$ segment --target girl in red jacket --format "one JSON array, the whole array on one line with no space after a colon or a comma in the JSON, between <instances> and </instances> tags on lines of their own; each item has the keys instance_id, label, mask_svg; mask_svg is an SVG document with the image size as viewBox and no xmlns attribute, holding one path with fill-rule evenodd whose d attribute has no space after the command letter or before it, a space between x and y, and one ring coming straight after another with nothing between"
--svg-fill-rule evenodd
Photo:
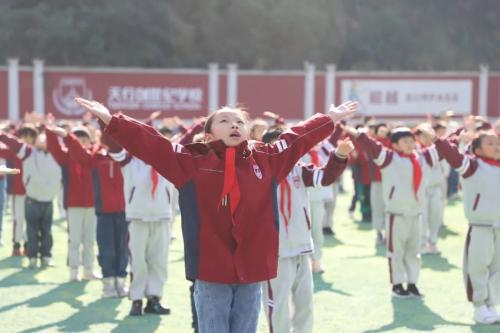
<instances>
[{"instance_id":1,"label":"girl in red jacket","mask_svg":"<svg viewBox=\"0 0 500 333\"><path fill-rule=\"evenodd\" d=\"M172 143L151 127L125 116L111 116L107 108L98 102L76 99L78 103L106 123L106 132L132 154L149 164L178 188L185 250L185 265L187 278L195 282L195 300L200 332L255 332L260 305L260 282L275 278L277 274L279 222L276 190L278 185L288 174L298 160L316 144L328 136L334 128L334 123L355 112L358 104L349 102L331 110L329 115L318 114L285 132L273 145L248 140L249 135L247 115L239 109L225 107L211 114L205 125L206 143L198 143L184 146Z\"/></svg>"}]
</instances>

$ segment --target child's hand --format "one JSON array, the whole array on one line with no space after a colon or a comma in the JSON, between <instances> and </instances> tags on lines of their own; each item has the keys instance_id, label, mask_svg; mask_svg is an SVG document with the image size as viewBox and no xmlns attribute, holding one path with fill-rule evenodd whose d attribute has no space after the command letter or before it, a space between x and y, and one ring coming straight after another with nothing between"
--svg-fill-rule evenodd
<instances>
[{"instance_id":1,"label":"child's hand","mask_svg":"<svg viewBox=\"0 0 500 333\"><path fill-rule=\"evenodd\" d=\"M149 116L149 121L154 121L156 119L161 115L161 111L156 111L152 113Z\"/></svg>"},{"instance_id":2,"label":"child's hand","mask_svg":"<svg viewBox=\"0 0 500 333\"><path fill-rule=\"evenodd\" d=\"M345 124L342 128L344 133L348 135L350 135L354 137L357 137L359 134L358 130L350 126L346 125Z\"/></svg>"},{"instance_id":3,"label":"child's hand","mask_svg":"<svg viewBox=\"0 0 500 333\"><path fill-rule=\"evenodd\" d=\"M9 168L4 165L0 165L0 174L1 176L8 175L13 175L20 174L20 170L19 169L15 169Z\"/></svg>"},{"instance_id":4,"label":"child's hand","mask_svg":"<svg viewBox=\"0 0 500 333\"><path fill-rule=\"evenodd\" d=\"M417 126L417 128L423 136L431 142L435 142L437 139L436 133L435 132L431 125L426 123L424 123Z\"/></svg>"},{"instance_id":5,"label":"child's hand","mask_svg":"<svg viewBox=\"0 0 500 333\"><path fill-rule=\"evenodd\" d=\"M106 125L111 121L111 115L108 109L102 104L96 101L92 101L81 98L75 98L75 102L79 104L82 107L87 110L95 116L102 120Z\"/></svg>"},{"instance_id":6,"label":"child's hand","mask_svg":"<svg viewBox=\"0 0 500 333\"><path fill-rule=\"evenodd\" d=\"M339 155L347 157L354 149L354 145L350 139L348 138L344 138L346 139L340 140L338 142L336 153Z\"/></svg>"},{"instance_id":7,"label":"child's hand","mask_svg":"<svg viewBox=\"0 0 500 333\"><path fill-rule=\"evenodd\" d=\"M49 130L59 136L63 138L67 136L67 133L65 129L60 127L54 126L50 127L48 127Z\"/></svg>"},{"instance_id":8,"label":"child's hand","mask_svg":"<svg viewBox=\"0 0 500 333\"><path fill-rule=\"evenodd\" d=\"M336 107L332 104L330 107L329 114L333 121L336 122L346 118L350 116L356 112L358 106L357 102L349 101L346 102Z\"/></svg>"}]
</instances>

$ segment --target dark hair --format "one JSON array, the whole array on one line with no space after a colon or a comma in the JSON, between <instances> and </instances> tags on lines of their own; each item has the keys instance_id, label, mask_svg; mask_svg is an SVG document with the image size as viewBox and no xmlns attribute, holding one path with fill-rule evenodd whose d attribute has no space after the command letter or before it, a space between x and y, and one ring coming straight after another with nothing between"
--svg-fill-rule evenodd
<instances>
[{"instance_id":1,"label":"dark hair","mask_svg":"<svg viewBox=\"0 0 500 333\"><path fill-rule=\"evenodd\" d=\"M285 128L281 126L273 126L268 129L265 132L262 137L262 142L267 143L269 143L278 138L285 130Z\"/></svg>"},{"instance_id":2,"label":"dark hair","mask_svg":"<svg viewBox=\"0 0 500 333\"><path fill-rule=\"evenodd\" d=\"M165 136L168 135L172 135L173 133L171 129L166 126L162 126L158 131L163 135Z\"/></svg>"},{"instance_id":3,"label":"dark hair","mask_svg":"<svg viewBox=\"0 0 500 333\"><path fill-rule=\"evenodd\" d=\"M84 128L79 127L72 130L72 133L78 138L85 138L90 139L90 135L88 131Z\"/></svg>"},{"instance_id":4,"label":"dark hair","mask_svg":"<svg viewBox=\"0 0 500 333\"><path fill-rule=\"evenodd\" d=\"M405 137L410 137L414 138L414 135L410 129L406 127L400 127L395 129L391 132L390 139L392 143L396 143L401 139Z\"/></svg>"},{"instance_id":5,"label":"dark hair","mask_svg":"<svg viewBox=\"0 0 500 333\"><path fill-rule=\"evenodd\" d=\"M204 128L204 132L207 133L211 133L213 121L214 118L219 112L224 111L240 111L243 116L244 120L248 122L249 118L248 112L242 108L238 107L236 108L232 107L226 106L222 108L217 110L208 116Z\"/></svg>"},{"instance_id":6,"label":"dark hair","mask_svg":"<svg viewBox=\"0 0 500 333\"><path fill-rule=\"evenodd\" d=\"M442 128L446 129L447 127L446 123L445 123L441 121L439 122L437 122L433 127L434 130L444 129Z\"/></svg>"},{"instance_id":7,"label":"dark hair","mask_svg":"<svg viewBox=\"0 0 500 333\"><path fill-rule=\"evenodd\" d=\"M39 134L36 128L30 125L26 124L27 125L24 125L17 130L16 135L19 137L29 137L36 138L38 135Z\"/></svg>"},{"instance_id":8,"label":"dark hair","mask_svg":"<svg viewBox=\"0 0 500 333\"><path fill-rule=\"evenodd\" d=\"M386 123L379 123L375 126L374 131L374 132L377 136L378 134L378 132L381 127L386 127L386 128L388 127Z\"/></svg>"},{"instance_id":9,"label":"dark hair","mask_svg":"<svg viewBox=\"0 0 500 333\"><path fill-rule=\"evenodd\" d=\"M491 136L496 136L496 134L492 131L480 131L474 139L472 140L471 145L471 149L472 153L477 154L475 153L476 149L477 149L481 147L482 140L486 137Z\"/></svg>"}]
</instances>

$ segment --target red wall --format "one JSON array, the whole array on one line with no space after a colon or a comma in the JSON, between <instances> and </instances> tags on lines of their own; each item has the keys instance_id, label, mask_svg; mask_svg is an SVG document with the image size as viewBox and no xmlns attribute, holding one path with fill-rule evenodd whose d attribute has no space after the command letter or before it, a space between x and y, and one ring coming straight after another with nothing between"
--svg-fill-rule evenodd
<instances>
[{"instance_id":1,"label":"red wall","mask_svg":"<svg viewBox=\"0 0 500 333\"><path fill-rule=\"evenodd\" d=\"M7 71L8 70L0 69L0 119L7 119L8 117L8 76Z\"/></svg>"}]
</instances>

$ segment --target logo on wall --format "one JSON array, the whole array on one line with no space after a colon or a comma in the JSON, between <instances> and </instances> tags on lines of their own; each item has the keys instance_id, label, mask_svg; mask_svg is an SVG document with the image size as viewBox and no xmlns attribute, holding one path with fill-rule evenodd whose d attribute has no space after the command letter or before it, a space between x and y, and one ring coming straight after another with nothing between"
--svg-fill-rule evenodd
<instances>
[{"instance_id":1,"label":"logo on wall","mask_svg":"<svg viewBox=\"0 0 500 333\"><path fill-rule=\"evenodd\" d=\"M79 97L87 99L92 99L92 91L86 86L85 79L76 77L66 77L60 79L58 86L53 91L52 98L53 96L53 102L57 110L61 113L68 116L78 116L84 113L84 109L79 106L74 100L74 98Z\"/></svg>"}]
</instances>

